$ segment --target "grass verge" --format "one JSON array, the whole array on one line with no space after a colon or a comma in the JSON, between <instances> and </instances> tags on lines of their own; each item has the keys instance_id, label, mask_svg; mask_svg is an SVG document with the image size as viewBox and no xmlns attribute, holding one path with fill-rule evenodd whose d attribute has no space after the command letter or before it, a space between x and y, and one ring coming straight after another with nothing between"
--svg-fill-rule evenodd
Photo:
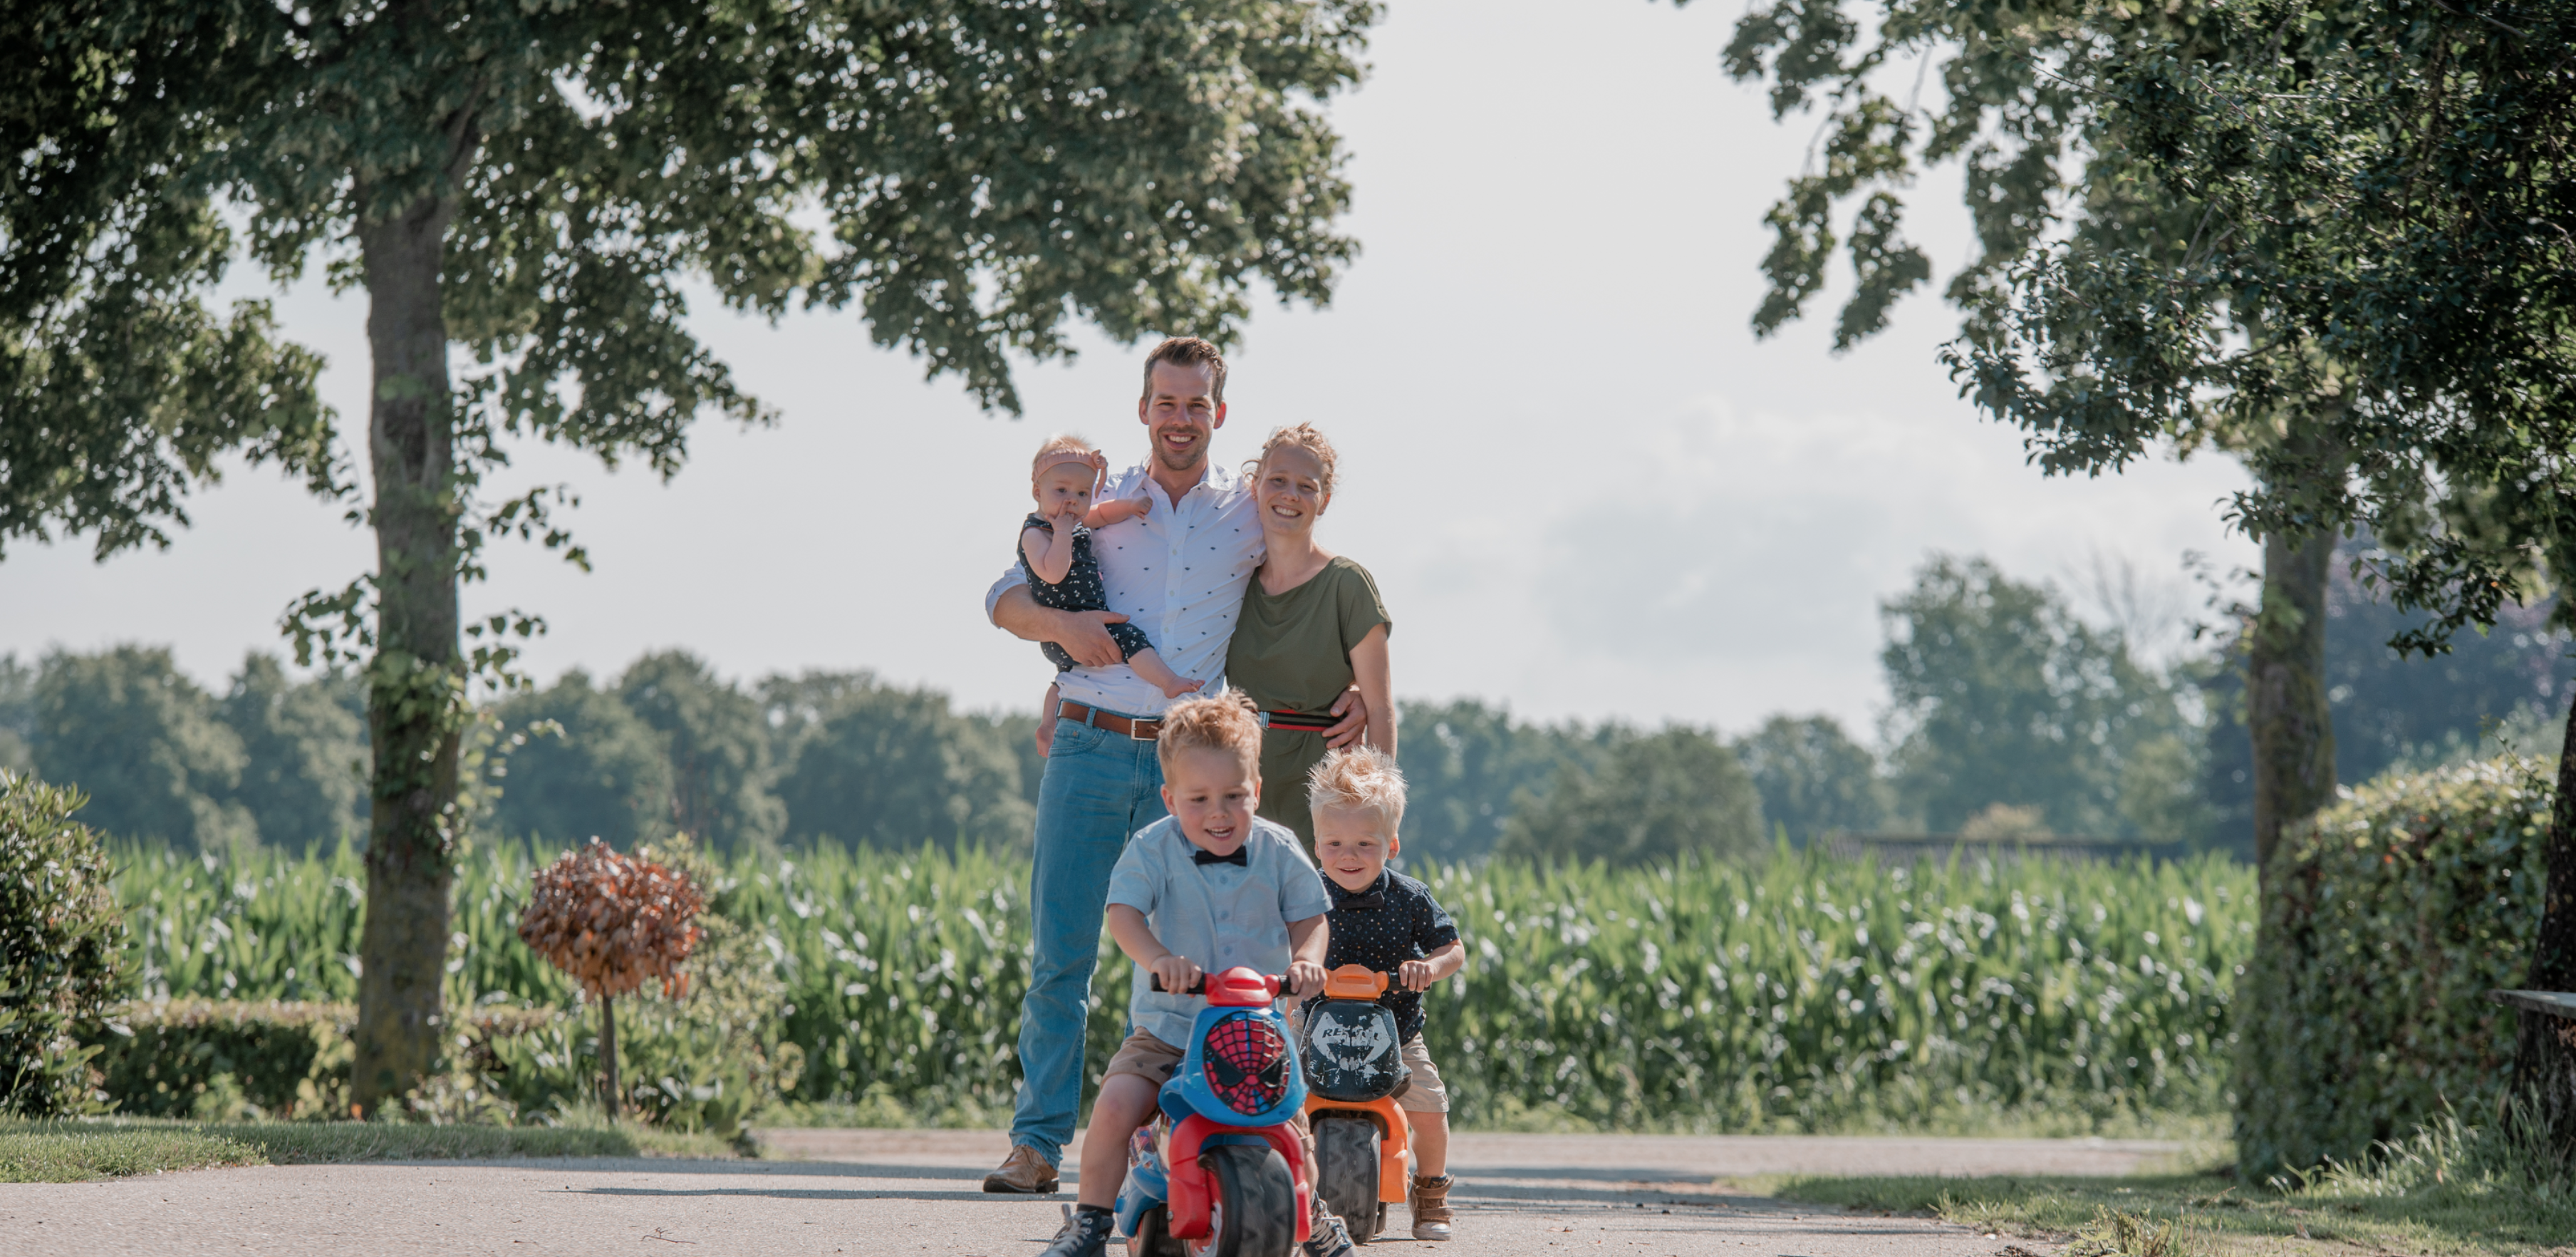
<instances>
[{"instance_id":1,"label":"grass verge","mask_svg":"<svg viewBox=\"0 0 2576 1257\"><path fill-rule=\"evenodd\" d=\"M147 1119L109 1119L94 1121L0 1123L0 1182L66 1182L149 1173L248 1165L333 1163L378 1160L436 1160L541 1157L732 1157L734 1146L713 1136L678 1134L629 1126L581 1125L512 1127L341 1122L313 1123L196 1122Z\"/></svg>"},{"instance_id":2,"label":"grass verge","mask_svg":"<svg viewBox=\"0 0 2576 1257\"><path fill-rule=\"evenodd\" d=\"M2446 1122L2400 1144L2384 1145L2368 1164L2331 1167L2285 1187L2245 1188L2223 1171L2139 1175L2134 1177L1842 1178L1803 1176L1770 1180L1760 1185L1778 1197L1861 1210L1930 1213L1960 1225L2003 1235L2071 1241L2069 1257L2321 1257L2359 1252L2501 1257L2564 1251L2576 1242L2576 1178L2542 1173L2512 1137Z\"/></svg>"}]
</instances>

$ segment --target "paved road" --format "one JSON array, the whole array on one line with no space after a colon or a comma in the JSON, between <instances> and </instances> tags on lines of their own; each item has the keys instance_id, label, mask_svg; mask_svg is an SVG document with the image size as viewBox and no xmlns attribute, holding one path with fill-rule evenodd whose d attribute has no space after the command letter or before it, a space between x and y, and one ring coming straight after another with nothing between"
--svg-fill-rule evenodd
<instances>
[{"instance_id":1,"label":"paved road","mask_svg":"<svg viewBox=\"0 0 2576 1257\"><path fill-rule=\"evenodd\" d=\"M273 1254L408 1253L748 1255L935 1257L1033 1257L1057 1228L1060 1200L984 1196L977 1182L1002 1149L1001 1136L977 1132L774 1132L774 1154L826 1159L705 1162L624 1159L269 1167L161 1175L88 1184L0 1186L0 1248L10 1254ZM1824 1212L1725 1192L1721 1178L1775 1172L2123 1173L2172 1146L2082 1141L1882 1140L1483 1135L1457 1139L1459 1240L1437 1247L1398 1238L1368 1247L1387 1257L1995 1257L2011 1243L1925 1220Z\"/></svg>"}]
</instances>

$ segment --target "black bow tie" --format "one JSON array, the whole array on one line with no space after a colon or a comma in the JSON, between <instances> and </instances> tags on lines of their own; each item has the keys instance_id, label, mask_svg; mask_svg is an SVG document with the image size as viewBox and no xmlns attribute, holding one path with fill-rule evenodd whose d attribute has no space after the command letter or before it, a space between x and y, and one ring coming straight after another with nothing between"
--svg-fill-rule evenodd
<instances>
[{"instance_id":1,"label":"black bow tie","mask_svg":"<svg viewBox=\"0 0 2576 1257\"><path fill-rule=\"evenodd\" d=\"M1386 901L1382 892L1373 891L1365 893L1349 895L1338 905L1343 911L1374 911L1383 910L1386 906Z\"/></svg>"},{"instance_id":2,"label":"black bow tie","mask_svg":"<svg viewBox=\"0 0 2576 1257\"><path fill-rule=\"evenodd\" d=\"M1220 855L1201 849L1193 849L1193 862L1199 865L1220 864L1231 864L1248 869L1248 847L1238 847L1233 853Z\"/></svg>"}]
</instances>

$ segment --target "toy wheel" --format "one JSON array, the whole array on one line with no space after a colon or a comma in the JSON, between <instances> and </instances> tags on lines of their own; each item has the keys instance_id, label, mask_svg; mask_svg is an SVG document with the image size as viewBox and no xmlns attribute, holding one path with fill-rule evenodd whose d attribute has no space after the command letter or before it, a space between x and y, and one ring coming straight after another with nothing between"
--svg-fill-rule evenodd
<instances>
[{"instance_id":1,"label":"toy wheel","mask_svg":"<svg viewBox=\"0 0 2576 1257\"><path fill-rule=\"evenodd\" d=\"M1138 1221L1136 1232L1128 1241L1129 1257L1186 1257L1183 1242L1170 1234L1168 1208L1157 1207L1145 1211Z\"/></svg>"},{"instance_id":2,"label":"toy wheel","mask_svg":"<svg viewBox=\"0 0 2576 1257\"><path fill-rule=\"evenodd\" d=\"M1330 1211L1340 1216L1355 1242L1365 1242L1381 1232L1382 1212L1379 1201L1380 1135L1374 1122L1351 1118L1320 1118L1313 1123L1318 1174L1317 1188Z\"/></svg>"},{"instance_id":3,"label":"toy wheel","mask_svg":"<svg viewBox=\"0 0 2576 1257\"><path fill-rule=\"evenodd\" d=\"M1296 1192L1284 1158L1272 1147L1227 1144L1207 1149L1200 1162L1214 1180L1210 1203L1209 1234L1206 1240L1188 1242L1188 1257L1291 1257L1296 1247Z\"/></svg>"}]
</instances>

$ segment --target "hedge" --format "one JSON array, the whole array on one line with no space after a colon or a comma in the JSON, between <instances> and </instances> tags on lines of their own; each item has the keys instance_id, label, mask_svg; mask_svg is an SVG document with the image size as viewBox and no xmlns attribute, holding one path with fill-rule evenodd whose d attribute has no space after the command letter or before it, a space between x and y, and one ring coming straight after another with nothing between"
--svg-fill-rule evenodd
<instances>
[{"instance_id":1,"label":"hedge","mask_svg":"<svg viewBox=\"0 0 2576 1257\"><path fill-rule=\"evenodd\" d=\"M221 1120L297 1119L347 1116L355 1006L346 1003L181 999L128 1003L107 1019L94 1041L105 1100L119 1114ZM556 1029L565 1016L553 1010L493 1006L466 1010L450 1066L458 1072L440 1081L433 1103L451 1105L488 1096L460 1096L461 1091L494 1092L508 1069L501 1051Z\"/></svg>"},{"instance_id":2,"label":"hedge","mask_svg":"<svg viewBox=\"0 0 2576 1257\"><path fill-rule=\"evenodd\" d=\"M2510 1076L2516 1030L2514 1015L2484 996L2492 988L2521 986L2538 928L2545 880L2543 845L2552 792L2539 761L2508 757L2417 775L2389 776L2353 791L2277 852L2270 868L2261 940L2235 1000L2238 1040L2236 1134L2240 1174L2255 1182L2332 1160L2352 1161L2451 1112L2473 1125L2493 1117Z\"/></svg>"},{"instance_id":3,"label":"hedge","mask_svg":"<svg viewBox=\"0 0 2576 1257\"><path fill-rule=\"evenodd\" d=\"M82 794L0 769L0 1112L39 1117L91 1112L99 1106L88 1051L77 1037L93 1026L123 988L127 941L126 919L111 891L111 864L96 834L70 817L87 802Z\"/></svg>"}]
</instances>

